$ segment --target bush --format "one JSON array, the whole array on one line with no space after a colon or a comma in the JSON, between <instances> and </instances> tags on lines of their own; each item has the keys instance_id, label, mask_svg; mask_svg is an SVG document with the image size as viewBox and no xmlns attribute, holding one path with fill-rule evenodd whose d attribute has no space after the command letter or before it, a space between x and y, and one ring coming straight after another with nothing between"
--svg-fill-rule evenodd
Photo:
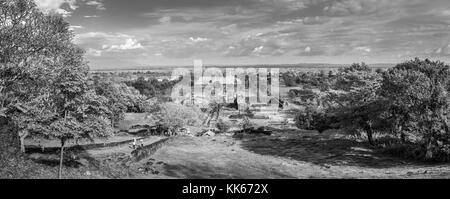
<instances>
[{"instance_id":1,"label":"bush","mask_svg":"<svg viewBox=\"0 0 450 199\"><path fill-rule=\"evenodd\" d=\"M249 119L248 117L244 117L242 121L239 126L240 126L241 129L245 131L246 130L250 129L253 125Z\"/></svg>"},{"instance_id":2,"label":"bush","mask_svg":"<svg viewBox=\"0 0 450 199\"><path fill-rule=\"evenodd\" d=\"M297 81L298 79L294 73L292 72L285 72L287 73L283 73L281 77L286 86L291 87L295 86L297 85Z\"/></svg>"},{"instance_id":3,"label":"bush","mask_svg":"<svg viewBox=\"0 0 450 199\"><path fill-rule=\"evenodd\" d=\"M219 120L216 125L217 129L222 133L224 133L228 132L229 128L230 130L230 125L222 120Z\"/></svg>"},{"instance_id":4,"label":"bush","mask_svg":"<svg viewBox=\"0 0 450 199\"><path fill-rule=\"evenodd\" d=\"M450 103L448 93L450 89L450 81L448 78L450 75L450 66L446 65L442 62L435 62L428 60L415 59L398 65L383 74L383 80L382 95L390 102L389 108L394 126L394 132L404 135L405 129L408 128L415 133L421 138L417 144L421 145L425 153L425 159L430 160L449 160L450 154L450 122L450 115L448 114L450 110Z\"/></svg>"},{"instance_id":5,"label":"bush","mask_svg":"<svg viewBox=\"0 0 450 199\"><path fill-rule=\"evenodd\" d=\"M336 121L334 118L322 111L318 110L315 108L308 107L304 112L300 113L295 117L295 121L296 125L299 129L310 130L316 130L320 132L321 133L327 130L332 129Z\"/></svg>"},{"instance_id":6,"label":"bush","mask_svg":"<svg viewBox=\"0 0 450 199\"><path fill-rule=\"evenodd\" d=\"M159 108L159 112L157 113L157 117L159 121L158 123L164 126L168 127L177 128L181 128L185 126L198 126L202 125L202 123L205 117L201 110L197 107L193 106L185 106L177 103L173 103L165 103L161 104Z\"/></svg>"}]
</instances>

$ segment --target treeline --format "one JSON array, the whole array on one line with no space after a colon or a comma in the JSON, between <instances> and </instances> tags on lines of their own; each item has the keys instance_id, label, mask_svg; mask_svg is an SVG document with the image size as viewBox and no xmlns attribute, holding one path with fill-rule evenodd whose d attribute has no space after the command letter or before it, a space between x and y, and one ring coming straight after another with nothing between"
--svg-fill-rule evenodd
<instances>
[{"instance_id":1,"label":"treeline","mask_svg":"<svg viewBox=\"0 0 450 199\"><path fill-rule=\"evenodd\" d=\"M449 97L450 83L448 78L450 74L450 67L443 62L417 59L402 63L386 71L373 71L365 64L357 64L341 69L336 75L327 77L327 81L318 87L327 88L322 90L323 95L317 96L320 103L309 105L304 112L298 114L296 120L298 128L324 131L330 129L343 129L350 133L364 134L370 144L376 146L383 147L387 151L418 159L444 161L450 160L450 132L449 126L450 116ZM386 139L375 140L374 134L379 134Z\"/></svg>"},{"instance_id":2,"label":"treeline","mask_svg":"<svg viewBox=\"0 0 450 199\"><path fill-rule=\"evenodd\" d=\"M169 101L168 97L169 98L171 94L172 89L175 85L181 81L180 79L174 80L172 81L165 79L161 81L153 77L146 79L143 77L139 77L137 80L133 81L129 81L125 82L125 84L134 88L138 90L141 94L146 96L149 98L156 98L160 99L164 101Z\"/></svg>"}]
</instances>

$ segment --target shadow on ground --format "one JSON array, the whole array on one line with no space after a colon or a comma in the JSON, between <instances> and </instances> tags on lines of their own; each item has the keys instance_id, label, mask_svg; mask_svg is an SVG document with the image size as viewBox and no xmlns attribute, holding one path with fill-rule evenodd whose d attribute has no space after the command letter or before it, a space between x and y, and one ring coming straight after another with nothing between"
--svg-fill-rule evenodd
<instances>
[{"instance_id":1,"label":"shadow on ground","mask_svg":"<svg viewBox=\"0 0 450 199\"><path fill-rule=\"evenodd\" d=\"M321 136L313 135L302 135L298 132L291 132L279 133L272 136L268 136L249 138L241 140L241 148L258 154L282 157L300 161L309 162L318 165L325 166L329 165L338 166L354 166L376 168L386 168L404 165L423 165L423 163L391 156L384 154L373 149L369 144L347 139L341 139L325 138Z\"/></svg>"}]
</instances>

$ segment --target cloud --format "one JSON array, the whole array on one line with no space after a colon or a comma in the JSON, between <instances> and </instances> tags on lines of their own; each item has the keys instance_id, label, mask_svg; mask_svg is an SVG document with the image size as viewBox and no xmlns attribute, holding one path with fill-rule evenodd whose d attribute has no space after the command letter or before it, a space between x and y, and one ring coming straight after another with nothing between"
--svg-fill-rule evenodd
<instances>
[{"instance_id":1,"label":"cloud","mask_svg":"<svg viewBox=\"0 0 450 199\"><path fill-rule=\"evenodd\" d=\"M136 39L130 35L118 33L112 34L114 33L94 32L87 32L89 33L77 34L74 38L74 43L88 50L87 51L87 55L98 57L98 56L102 56L109 52L122 52L134 50L144 49L144 46Z\"/></svg>"},{"instance_id":2,"label":"cloud","mask_svg":"<svg viewBox=\"0 0 450 199\"><path fill-rule=\"evenodd\" d=\"M330 21L331 20L327 17L315 16L317 17L307 17L303 18L302 22L303 22L304 25L313 25L322 24L326 23Z\"/></svg>"},{"instance_id":3,"label":"cloud","mask_svg":"<svg viewBox=\"0 0 450 199\"><path fill-rule=\"evenodd\" d=\"M82 17L87 18L97 18L101 16L96 15L87 15Z\"/></svg>"},{"instance_id":4,"label":"cloud","mask_svg":"<svg viewBox=\"0 0 450 199\"><path fill-rule=\"evenodd\" d=\"M432 53L431 54L435 56L450 56L450 44L446 45L445 45L432 51Z\"/></svg>"},{"instance_id":5,"label":"cloud","mask_svg":"<svg viewBox=\"0 0 450 199\"><path fill-rule=\"evenodd\" d=\"M56 10L60 8L63 4L67 3L67 1L65 0L35 0L35 2L38 8L44 11ZM70 2L72 2L71 0Z\"/></svg>"},{"instance_id":6,"label":"cloud","mask_svg":"<svg viewBox=\"0 0 450 199\"><path fill-rule=\"evenodd\" d=\"M201 42L208 41L208 39L206 38L199 37L195 38L193 37L188 38L193 42Z\"/></svg>"},{"instance_id":7,"label":"cloud","mask_svg":"<svg viewBox=\"0 0 450 199\"><path fill-rule=\"evenodd\" d=\"M98 57L102 56L102 51L100 50L98 50L90 48L88 50L87 48L86 55L91 56Z\"/></svg>"},{"instance_id":8,"label":"cloud","mask_svg":"<svg viewBox=\"0 0 450 199\"><path fill-rule=\"evenodd\" d=\"M410 52L407 56L419 56L424 54L440 56L446 55L450 38L450 13L447 0L433 0L429 1L417 0L253 0L239 0L221 1L215 0L163 1L133 0L132 3L121 0L103 1L109 9L101 15L101 19L86 20L82 18L99 17L92 13L93 5L80 7L88 11L78 12L81 16L71 18L72 23L86 27L83 31L90 32L101 29L102 33L89 34L76 36L81 46L90 51L90 56L101 55L101 59L131 60L131 57L141 60L176 60L196 58L207 58L221 59L225 62L236 60L249 60L257 62L264 60L286 62L301 62L307 60L313 60L331 62L353 62L362 57L379 59L383 62L388 59L396 61L398 53ZM90 1L78 0L80 4ZM62 7L69 11L68 7Z\"/></svg>"},{"instance_id":9,"label":"cloud","mask_svg":"<svg viewBox=\"0 0 450 199\"><path fill-rule=\"evenodd\" d=\"M159 20L160 23L165 24L170 23L172 18L169 16L163 16L165 17L161 17Z\"/></svg>"},{"instance_id":10,"label":"cloud","mask_svg":"<svg viewBox=\"0 0 450 199\"><path fill-rule=\"evenodd\" d=\"M255 48L254 48L252 52L255 53L261 53L264 48L264 46L260 46Z\"/></svg>"},{"instance_id":11,"label":"cloud","mask_svg":"<svg viewBox=\"0 0 450 199\"><path fill-rule=\"evenodd\" d=\"M356 47L355 49L356 51L360 51L364 52L369 53L372 51L371 48L370 48L366 46L359 46L361 47Z\"/></svg>"},{"instance_id":12,"label":"cloud","mask_svg":"<svg viewBox=\"0 0 450 199\"><path fill-rule=\"evenodd\" d=\"M126 39L125 44L117 45L113 45L109 46L105 45L104 44L103 49L112 50L128 50L137 49L141 49L144 47L136 40L131 38L127 38L129 39Z\"/></svg>"},{"instance_id":13,"label":"cloud","mask_svg":"<svg viewBox=\"0 0 450 199\"><path fill-rule=\"evenodd\" d=\"M85 4L96 8L98 10L106 10L105 6L103 2L103 0L90 0L86 2L85 3Z\"/></svg>"},{"instance_id":14,"label":"cloud","mask_svg":"<svg viewBox=\"0 0 450 199\"><path fill-rule=\"evenodd\" d=\"M71 16L72 12L78 8L76 0L34 0L38 9L39 9L45 13L52 13L60 15L64 17L68 17ZM65 6L66 4L68 8L63 9L62 7Z\"/></svg>"},{"instance_id":15,"label":"cloud","mask_svg":"<svg viewBox=\"0 0 450 199\"><path fill-rule=\"evenodd\" d=\"M83 29L85 28L82 26L71 25L69 28L70 30Z\"/></svg>"},{"instance_id":16,"label":"cloud","mask_svg":"<svg viewBox=\"0 0 450 199\"><path fill-rule=\"evenodd\" d=\"M310 53L312 49L310 48L312 47L308 46L304 49L304 52L309 53Z\"/></svg>"},{"instance_id":17,"label":"cloud","mask_svg":"<svg viewBox=\"0 0 450 199\"><path fill-rule=\"evenodd\" d=\"M361 15L370 14L382 10L388 10L392 8L396 5L400 4L404 1L402 0L393 1L389 0L345 0L341 1L334 1L331 5L324 8L324 11L328 14L335 16Z\"/></svg>"}]
</instances>

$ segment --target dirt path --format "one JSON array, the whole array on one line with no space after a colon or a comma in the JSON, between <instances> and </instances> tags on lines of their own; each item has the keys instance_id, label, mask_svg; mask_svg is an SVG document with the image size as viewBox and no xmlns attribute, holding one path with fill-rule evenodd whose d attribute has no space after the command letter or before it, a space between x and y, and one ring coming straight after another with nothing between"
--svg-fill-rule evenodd
<instances>
[{"instance_id":1,"label":"dirt path","mask_svg":"<svg viewBox=\"0 0 450 199\"><path fill-rule=\"evenodd\" d=\"M140 175L141 178L192 178L196 179L209 178L322 178L450 178L450 165L438 165L431 166L390 157L376 153L363 144L344 140L328 139L314 135L302 135L286 132L288 133L277 133L271 136L248 138L237 140L227 136L205 137L196 138L188 137L179 137L161 149L149 159L141 161L135 168L146 165L157 171L158 175Z\"/></svg>"}]
</instances>

